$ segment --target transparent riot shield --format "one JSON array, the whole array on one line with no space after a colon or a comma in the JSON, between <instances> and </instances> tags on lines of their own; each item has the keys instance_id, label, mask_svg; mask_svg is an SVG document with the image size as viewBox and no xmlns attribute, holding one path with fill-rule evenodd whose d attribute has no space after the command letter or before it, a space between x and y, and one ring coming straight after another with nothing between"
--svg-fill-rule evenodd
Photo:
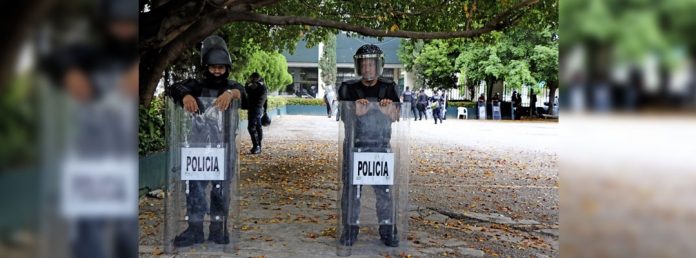
<instances>
[{"instance_id":1,"label":"transparent riot shield","mask_svg":"<svg viewBox=\"0 0 696 258\"><path fill-rule=\"evenodd\" d=\"M479 120L485 120L486 118L486 107L485 103L480 103L479 101L478 106L478 110Z\"/></svg>"},{"instance_id":2,"label":"transparent riot shield","mask_svg":"<svg viewBox=\"0 0 696 258\"><path fill-rule=\"evenodd\" d=\"M134 236L138 233L137 214L138 207L137 176L137 141L133 136L137 132L136 105L135 98L127 96L116 90L106 91L99 97L84 101L78 101L63 92L52 87L40 87L41 95L41 116L43 131L41 136L43 169L42 167L40 187L42 202L40 213L41 217L38 257L104 257L108 254L115 254L120 257L135 257L137 253L138 239ZM69 238L65 233L70 231Z\"/></svg>"},{"instance_id":3,"label":"transparent riot shield","mask_svg":"<svg viewBox=\"0 0 696 258\"><path fill-rule=\"evenodd\" d=\"M181 105L169 99L167 109L167 125L168 157L166 169L165 220L163 248L165 253L198 254L233 253L237 245L239 236L236 224L239 212L238 203L239 140L238 136L239 120L239 100L234 100L224 112L217 109L213 104L215 98L197 97L199 112L191 113L184 110Z\"/></svg>"},{"instance_id":4,"label":"transparent riot shield","mask_svg":"<svg viewBox=\"0 0 696 258\"><path fill-rule=\"evenodd\" d=\"M409 150L408 146L410 103L396 103L381 107L376 101L365 105L350 101L342 101L340 105L339 146L339 186L338 199L337 256L360 255L396 255L407 250L408 215L408 196Z\"/></svg>"},{"instance_id":5,"label":"transparent riot shield","mask_svg":"<svg viewBox=\"0 0 696 258\"><path fill-rule=\"evenodd\" d=\"M493 120L501 120L501 114L500 107L500 103L497 103L492 105L492 114Z\"/></svg>"}]
</instances>

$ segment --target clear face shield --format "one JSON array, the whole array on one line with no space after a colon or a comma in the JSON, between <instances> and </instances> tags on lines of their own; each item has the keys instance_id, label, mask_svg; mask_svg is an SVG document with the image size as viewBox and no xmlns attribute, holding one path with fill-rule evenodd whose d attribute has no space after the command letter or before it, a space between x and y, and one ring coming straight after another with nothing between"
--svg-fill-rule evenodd
<instances>
[{"instance_id":1,"label":"clear face shield","mask_svg":"<svg viewBox=\"0 0 696 258\"><path fill-rule=\"evenodd\" d=\"M363 55L355 55L354 57L355 73L363 79L369 81L377 79L377 77L381 75L383 70L383 54L365 54Z\"/></svg>"}]
</instances>

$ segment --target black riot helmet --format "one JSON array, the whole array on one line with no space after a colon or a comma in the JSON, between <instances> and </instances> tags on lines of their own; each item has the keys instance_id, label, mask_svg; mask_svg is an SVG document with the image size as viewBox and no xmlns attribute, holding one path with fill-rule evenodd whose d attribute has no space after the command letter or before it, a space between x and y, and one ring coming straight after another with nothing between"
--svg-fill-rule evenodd
<instances>
[{"instance_id":1,"label":"black riot helmet","mask_svg":"<svg viewBox=\"0 0 696 258\"><path fill-rule=\"evenodd\" d=\"M378 46L371 44L367 44L360 47L356 52L354 56L354 61L355 73L359 76L366 80L373 80L382 74L384 62L384 56L382 50Z\"/></svg>"},{"instance_id":2,"label":"black riot helmet","mask_svg":"<svg viewBox=\"0 0 696 258\"><path fill-rule=\"evenodd\" d=\"M217 35L213 35L204 39L202 43L201 52L201 63L204 68L210 65L224 65L228 67L228 71L231 67L231 61L227 47L227 45L223 38Z\"/></svg>"}]
</instances>

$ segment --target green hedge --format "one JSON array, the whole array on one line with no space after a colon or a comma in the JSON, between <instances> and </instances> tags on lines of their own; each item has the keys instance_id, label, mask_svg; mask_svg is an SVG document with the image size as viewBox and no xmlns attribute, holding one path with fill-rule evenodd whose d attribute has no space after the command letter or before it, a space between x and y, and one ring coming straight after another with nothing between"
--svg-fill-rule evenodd
<instances>
[{"instance_id":1,"label":"green hedge","mask_svg":"<svg viewBox=\"0 0 696 258\"><path fill-rule=\"evenodd\" d=\"M287 105L287 101L285 97L273 96L269 96L268 99L268 109L270 110Z\"/></svg>"},{"instance_id":2,"label":"green hedge","mask_svg":"<svg viewBox=\"0 0 696 258\"><path fill-rule=\"evenodd\" d=\"M139 130L138 134L139 138L139 144L138 148L140 156L159 151L164 150L166 146L165 139L165 108L166 108L164 95L160 95L152 100L150 107L146 109L142 104L139 109Z\"/></svg>"},{"instance_id":3,"label":"green hedge","mask_svg":"<svg viewBox=\"0 0 696 258\"><path fill-rule=\"evenodd\" d=\"M467 101L448 101L447 104L448 107L462 107L473 108L477 105L476 104L475 102Z\"/></svg>"},{"instance_id":4,"label":"green hedge","mask_svg":"<svg viewBox=\"0 0 696 258\"><path fill-rule=\"evenodd\" d=\"M319 98L320 99L314 98L307 98L289 97L285 97L286 103L288 105L309 105L320 106L324 105L324 103L323 99Z\"/></svg>"},{"instance_id":5,"label":"green hedge","mask_svg":"<svg viewBox=\"0 0 696 258\"><path fill-rule=\"evenodd\" d=\"M287 103L286 98L277 96L268 96L267 101L268 99L268 104L267 106L268 110L272 110L286 105ZM240 110L240 120L244 120L248 118L248 114L246 110Z\"/></svg>"}]
</instances>

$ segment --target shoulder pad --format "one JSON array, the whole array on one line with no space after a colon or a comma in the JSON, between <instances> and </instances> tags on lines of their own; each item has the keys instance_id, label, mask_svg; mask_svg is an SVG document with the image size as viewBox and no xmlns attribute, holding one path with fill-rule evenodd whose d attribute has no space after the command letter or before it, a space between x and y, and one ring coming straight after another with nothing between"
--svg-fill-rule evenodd
<instances>
[{"instance_id":1,"label":"shoulder pad","mask_svg":"<svg viewBox=\"0 0 696 258\"><path fill-rule=\"evenodd\" d=\"M394 84L394 81L384 77L379 76L381 77L378 77L378 81L381 83L390 84Z\"/></svg>"},{"instance_id":2,"label":"shoulder pad","mask_svg":"<svg viewBox=\"0 0 696 258\"><path fill-rule=\"evenodd\" d=\"M228 78L228 86L237 87L242 87L240 86L242 85L237 82L233 80L229 80Z\"/></svg>"},{"instance_id":3,"label":"shoulder pad","mask_svg":"<svg viewBox=\"0 0 696 258\"><path fill-rule=\"evenodd\" d=\"M346 81L342 82L337 91L338 100L346 100L349 98L350 98L349 88L352 88L351 84L352 85L353 85L359 80L353 80L349 81Z\"/></svg>"}]
</instances>

